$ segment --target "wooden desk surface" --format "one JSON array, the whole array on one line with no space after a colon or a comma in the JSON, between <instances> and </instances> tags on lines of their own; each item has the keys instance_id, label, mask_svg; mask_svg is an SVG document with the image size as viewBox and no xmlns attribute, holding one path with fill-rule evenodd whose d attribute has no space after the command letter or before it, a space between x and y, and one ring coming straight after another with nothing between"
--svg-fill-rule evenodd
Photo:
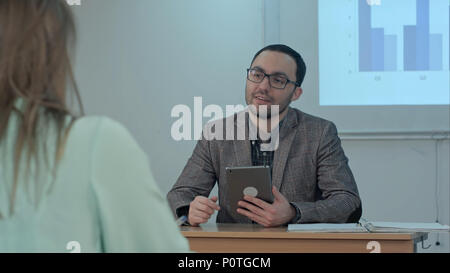
<instances>
[{"instance_id":1,"label":"wooden desk surface","mask_svg":"<svg viewBox=\"0 0 450 273\"><path fill-rule=\"evenodd\" d=\"M367 247L368 243L374 240L380 244L381 252L415 252L415 244L427 238L427 233L350 233L296 232L288 232L287 227L267 228L257 225L233 224L206 224L199 227L182 226L181 229L182 234L189 240L192 250L200 252L370 252L371 249Z\"/></svg>"}]
</instances>

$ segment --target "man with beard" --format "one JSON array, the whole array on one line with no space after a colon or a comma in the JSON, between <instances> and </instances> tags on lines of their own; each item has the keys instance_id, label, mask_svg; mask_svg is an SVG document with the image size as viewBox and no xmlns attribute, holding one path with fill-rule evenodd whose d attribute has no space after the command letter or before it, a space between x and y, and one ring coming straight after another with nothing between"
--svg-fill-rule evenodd
<instances>
[{"instance_id":1,"label":"man with beard","mask_svg":"<svg viewBox=\"0 0 450 273\"><path fill-rule=\"evenodd\" d=\"M267 227L272 227L295 223L308 223L321 222L334 223L357 222L362 214L361 203L356 184L340 142L336 127L332 122L304 113L297 109L289 107L290 103L298 99L303 91L301 87L306 71L305 63L299 53L285 45L270 45L257 52L247 72L245 95L248 108L245 115L246 124L250 127L255 123L257 127L265 123L267 132L277 130L280 135L274 150L262 150L265 140L258 135L256 140L248 139L248 132L244 140L225 140L202 138L197 144L192 155L177 181L167 196L174 213L179 217L185 215L190 225L195 226L207 222L215 210L219 211L216 219L217 223L257 223ZM238 202L239 209L230 211L228 198L224 193L226 187L225 168L241 166L271 166L274 202L270 203L248 195ZM234 125L234 129L239 129L237 119L239 113L222 121ZM217 181L219 187L218 196L207 197Z\"/></svg>"}]
</instances>

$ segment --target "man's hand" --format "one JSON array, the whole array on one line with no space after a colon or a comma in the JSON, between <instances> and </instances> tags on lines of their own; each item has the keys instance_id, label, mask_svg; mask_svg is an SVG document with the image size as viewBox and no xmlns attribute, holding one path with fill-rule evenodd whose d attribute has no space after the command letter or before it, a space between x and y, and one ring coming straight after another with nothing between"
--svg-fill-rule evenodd
<instances>
[{"instance_id":1,"label":"man's hand","mask_svg":"<svg viewBox=\"0 0 450 273\"><path fill-rule=\"evenodd\" d=\"M190 204L188 216L188 220L191 226L198 226L199 224L206 223L214 212L216 210L220 210L220 207L216 203L219 197L215 196L211 197L210 199L203 196L197 196Z\"/></svg>"},{"instance_id":2,"label":"man's hand","mask_svg":"<svg viewBox=\"0 0 450 273\"><path fill-rule=\"evenodd\" d=\"M290 204L286 198L273 186L272 190L274 197L274 201L272 205L260 199L251 196L245 195L244 198L245 201L239 201L238 205L243 208L238 208L237 212L262 225L265 227L273 227L280 226L289 222L294 218L296 213L294 208Z\"/></svg>"}]
</instances>

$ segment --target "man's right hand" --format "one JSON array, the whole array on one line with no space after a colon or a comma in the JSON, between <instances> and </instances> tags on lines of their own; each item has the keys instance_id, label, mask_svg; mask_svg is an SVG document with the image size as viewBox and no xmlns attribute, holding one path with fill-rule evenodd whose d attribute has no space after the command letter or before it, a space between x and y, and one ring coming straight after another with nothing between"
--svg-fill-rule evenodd
<instances>
[{"instance_id":1,"label":"man's right hand","mask_svg":"<svg viewBox=\"0 0 450 273\"><path fill-rule=\"evenodd\" d=\"M214 212L216 210L220 210L220 207L216 203L219 197L215 196L209 198L202 196L197 196L190 204L188 218L188 222L193 226L198 226L199 224L206 223Z\"/></svg>"}]
</instances>

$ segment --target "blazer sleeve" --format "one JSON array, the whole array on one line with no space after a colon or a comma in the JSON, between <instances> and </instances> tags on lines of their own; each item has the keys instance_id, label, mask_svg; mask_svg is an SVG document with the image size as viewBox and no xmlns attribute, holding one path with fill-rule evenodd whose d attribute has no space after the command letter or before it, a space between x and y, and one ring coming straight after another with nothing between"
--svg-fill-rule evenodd
<instances>
[{"instance_id":1,"label":"blazer sleeve","mask_svg":"<svg viewBox=\"0 0 450 273\"><path fill-rule=\"evenodd\" d=\"M185 214L188 207L195 197L200 195L203 196L208 197L216 182L217 178L215 170L211 159L210 146L212 142L202 138L197 143L192 155L188 161L177 181L167 195L167 198L171 206L173 213L180 217L183 211Z\"/></svg>"},{"instance_id":2,"label":"blazer sleeve","mask_svg":"<svg viewBox=\"0 0 450 273\"><path fill-rule=\"evenodd\" d=\"M93 152L91 173L93 189L96 199L101 230L102 244L105 252L185 252L189 251L189 246L187 241L180 232L166 200L160 191L154 179L149 166L148 158L125 128L117 122L104 118L100 123Z\"/></svg>"},{"instance_id":3,"label":"blazer sleeve","mask_svg":"<svg viewBox=\"0 0 450 273\"><path fill-rule=\"evenodd\" d=\"M321 193L321 198L315 202L294 202L301 212L300 223L317 222L342 223L348 222L352 215L361 208L361 202L355 180L348 164L348 160L343 151L336 127L332 122L327 122L323 130L317 150L317 186Z\"/></svg>"}]
</instances>

